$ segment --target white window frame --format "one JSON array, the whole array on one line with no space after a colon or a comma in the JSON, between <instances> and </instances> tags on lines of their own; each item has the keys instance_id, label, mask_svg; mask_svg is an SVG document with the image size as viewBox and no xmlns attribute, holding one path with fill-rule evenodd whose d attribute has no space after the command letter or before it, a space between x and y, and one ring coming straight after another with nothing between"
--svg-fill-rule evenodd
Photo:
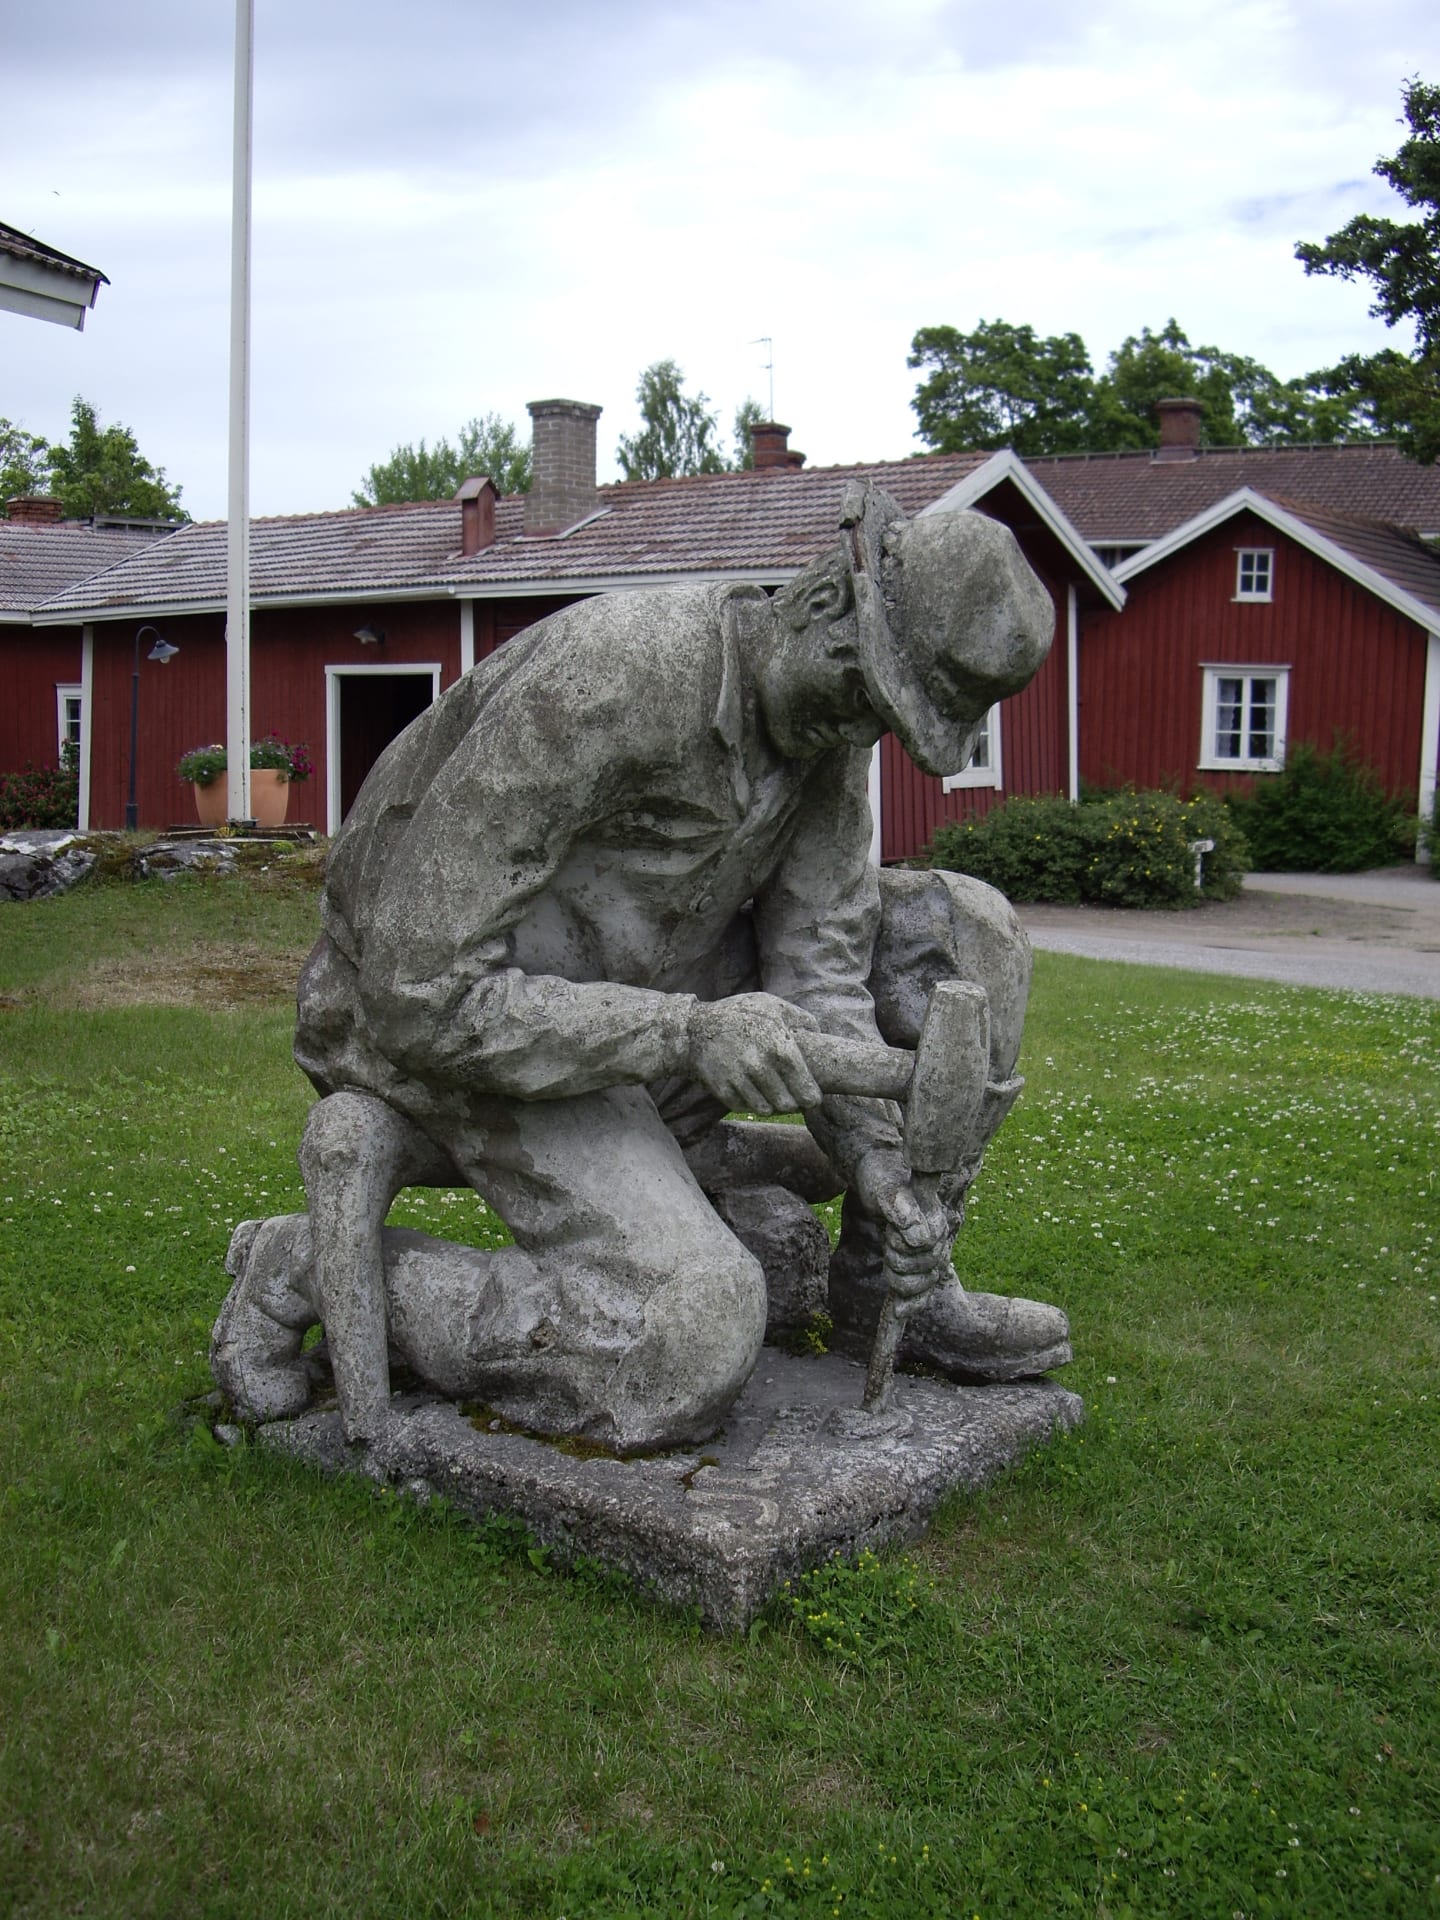
<instances>
[{"instance_id":1,"label":"white window frame","mask_svg":"<svg viewBox=\"0 0 1440 1920\"><path fill-rule=\"evenodd\" d=\"M80 683L56 683L58 749L62 752L67 743L73 742L78 758L83 736L83 689ZM75 725L73 737L70 730L68 708L72 701L75 707Z\"/></svg>"},{"instance_id":2,"label":"white window frame","mask_svg":"<svg viewBox=\"0 0 1440 1920\"><path fill-rule=\"evenodd\" d=\"M1274 548L1256 547L1238 547L1236 551L1236 579L1234 599L1237 603L1267 603L1273 600L1274 566ZM1256 584L1256 578L1263 573L1263 587ZM1250 583L1246 585L1247 562L1249 563Z\"/></svg>"},{"instance_id":3,"label":"white window frame","mask_svg":"<svg viewBox=\"0 0 1440 1920\"><path fill-rule=\"evenodd\" d=\"M1287 737L1289 664L1203 663L1202 736L1198 769L1210 771L1277 772L1283 770ZM1220 754L1217 735L1220 682L1227 679L1238 679L1243 683L1241 732L1242 746L1247 749L1251 723L1253 680L1270 680L1275 684L1272 752L1265 756L1252 755L1247 750L1236 756Z\"/></svg>"},{"instance_id":4,"label":"white window frame","mask_svg":"<svg viewBox=\"0 0 1440 1920\"><path fill-rule=\"evenodd\" d=\"M997 703L987 711L972 759L959 773L943 777L942 790L946 793L961 789L999 789L1003 788L1000 708ZM977 754L982 756L982 764L975 764Z\"/></svg>"}]
</instances>

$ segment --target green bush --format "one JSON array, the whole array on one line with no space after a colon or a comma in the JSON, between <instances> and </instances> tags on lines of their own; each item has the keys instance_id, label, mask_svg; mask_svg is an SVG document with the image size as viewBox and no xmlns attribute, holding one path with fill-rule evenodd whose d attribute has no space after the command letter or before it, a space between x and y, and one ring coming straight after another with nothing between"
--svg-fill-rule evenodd
<instances>
[{"instance_id":1,"label":"green bush","mask_svg":"<svg viewBox=\"0 0 1440 1920\"><path fill-rule=\"evenodd\" d=\"M1087 862L1087 850L1078 821L1078 810L1063 796L1017 796L975 821L951 823L939 829L926 855L930 865L970 874L998 888L1013 901L1076 904L1082 900L1082 878Z\"/></svg>"},{"instance_id":2,"label":"green bush","mask_svg":"<svg viewBox=\"0 0 1440 1920\"><path fill-rule=\"evenodd\" d=\"M1350 872L1402 861L1412 855L1416 820L1405 796L1388 793L1376 769L1360 761L1350 746L1338 740L1327 754L1304 742L1291 744L1283 772L1257 780L1251 795L1232 798L1228 804L1248 843L1255 868L1271 871Z\"/></svg>"},{"instance_id":3,"label":"green bush","mask_svg":"<svg viewBox=\"0 0 1440 1920\"><path fill-rule=\"evenodd\" d=\"M931 865L975 875L1020 903L1089 904L1128 907L1189 907L1206 898L1229 898L1238 892L1248 863L1245 842L1223 803L1207 792L1187 802L1168 792L1124 790L1074 804L1059 796L1013 798L976 821L948 825L938 830L927 856ZM1204 858L1202 889L1196 890L1193 841L1211 838L1215 849Z\"/></svg>"},{"instance_id":4,"label":"green bush","mask_svg":"<svg viewBox=\"0 0 1440 1920\"><path fill-rule=\"evenodd\" d=\"M1430 811L1423 824L1423 832L1426 849L1430 857L1432 878L1440 879L1440 788L1437 788Z\"/></svg>"},{"instance_id":5,"label":"green bush","mask_svg":"<svg viewBox=\"0 0 1440 1920\"><path fill-rule=\"evenodd\" d=\"M28 761L23 770L0 775L0 830L75 828L78 817L78 775L72 765L42 767Z\"/></svg>"}]
</instances>

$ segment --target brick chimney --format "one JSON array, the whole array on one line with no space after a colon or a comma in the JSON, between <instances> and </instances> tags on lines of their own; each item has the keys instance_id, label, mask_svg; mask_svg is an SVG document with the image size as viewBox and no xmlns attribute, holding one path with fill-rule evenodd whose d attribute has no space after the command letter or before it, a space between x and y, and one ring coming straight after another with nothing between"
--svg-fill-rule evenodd
<instances>
[{"instance_id":1,"label":"brick chimney","mask_svg":"<svg viewBox=\"0 0 1440 1920\"><path fill-rule=\"evenodd\" d=\"M64 519L64 510L61 500L53 496L28 495L12 497L6 501L6 513L11 523L43 525L59 523Z\"/></svg>"},{"instance_id":2,"label":"brick chimney","mask_svg":"<svg viewBox=\"0 0 1440 1920\"><path fill-rule=\"evenodd\" d=\"M751 438L753 470L798 469L804 465L805 455L788 447L789 426L773 422L757 422L752 425Z\"/></svg>"},{"instance_id":3,"label":"brick chimney","mask_svg":"<svg viewBox=\"0 0 1440 1920\"><path fill-rule=\"evenodd\" d=\"M532 420L532 486L525 499L524 532L527 537L564 532L596 511L596 426L602 407L562 398L527 403Z\"/></svg>"},{"instance_id":4,"label":"brick chimney","mask_svg":"<svg viewBox=\"0 0 1440 1920\"><path fill-rule=\"evenodd\" d=\"M1199 458L1203 402L1193 397L1161 399L1156 405L1160 429L1160 444L1153 458L1158 461L1181 461Z\"/></svg>"},{"instance_id":5,"label":"brick chimney","mask_svg":"<svg viewBox=\"0 0 1440 1920\"><path fill-rule=\"evenodd\" d=\"M455 497L461 507L461 539L460 552L463 557L469 557L492 545L495 540L495 504L498 491L489 475L469 478L462 484Z\"/></svg>"}]
</instances>

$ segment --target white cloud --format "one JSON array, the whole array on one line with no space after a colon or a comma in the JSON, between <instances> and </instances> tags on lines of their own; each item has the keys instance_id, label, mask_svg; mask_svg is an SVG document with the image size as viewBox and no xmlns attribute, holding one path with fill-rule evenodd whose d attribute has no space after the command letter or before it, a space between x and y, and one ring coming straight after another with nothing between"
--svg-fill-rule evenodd
<instances>
[{"instance_id":1,"label":"white cloud","mask_svg":"<svg viewBox=\"0 0 1440 1920\"><path fill-rule=\"evenodd\" d=\"M634 424L633 385L648 360L671 355L728 417L745 393L768 399L761 333L775 338L775 406L813 461L882 457L914 447L906 350L917 326L1001 318L1083 335L1098 365L1125 335L1174 315L1194 338L1253 355L1288 376L1383 337L1361 289L1304 278L1292 248L1391 198L1368 169L1398 142L1399 86L1433 44L1429 0L1375 0L1358 34L1351 0L1222 0L1194 15L1128 0L1003 11L986 0L893 0L883 19L856 0L715 0L705 8L560 0L526 13L489 0L413 0L404 10L360 0L346 9L258 4L252 500L260 513L344 504L367 466L399 440L452 432L468 415L493 408L523 422L525 400L558 392L603 403L602 455ZM7 374L0 411L58 435L76 391L131 427L200 515L224 512L231 53L228 9L74 1L0 25L10 100L0 139L7 219L102 267L111 278L82 337L0 315Z\"/></svg>"}]
</instances>

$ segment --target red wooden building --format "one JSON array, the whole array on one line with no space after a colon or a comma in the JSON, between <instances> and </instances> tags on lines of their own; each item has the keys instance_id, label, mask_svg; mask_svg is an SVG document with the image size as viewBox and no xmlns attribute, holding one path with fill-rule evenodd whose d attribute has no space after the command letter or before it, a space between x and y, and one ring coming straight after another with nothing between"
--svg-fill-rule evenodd
<instances>
[{"instance_id":1,"label":"red wooden building","mask_svg":"<svg viewBox=\"0 0 1440 1920\"><path fill-rule=\"evenodd\" d=\"M488 483L469 482L457 500L255 521L252 530L252 731L309 744L317 778L293 793L291 815L333 832L382 746L440 689L524 626L579 597L622 589L731 579L776 588L835 537L846 482L871 478L912 514L971 507L1009 523L1056 603L1056 645L1033 685L996 712L974 765L946 783L922 774L889 738L876 755L877 854L894 861L919 852L942 821L981 812L1009 793L1078 793L1080 781L1233 785L1281 764L1287 738L1327 745L1339 728L1396 788L1434 792L1440 688L1437 558L1391 521L1440 535L1440 469L1421 469L1387 445L1209 450L1198 445L1198 403L1166 402L1158 451L1020 461L1011 453L936 455L868 465L806 470L780 426L758 428L753 472L596 487L596 407L554 400L533 404L535 485L530 495L497 501ZM173 772L181 752L224 735L225 525L211 522L105 556L93 578L78 579L72 528L0 528L0 614L6 697L0 704L0 766L53 757L57 713L81 733L82 821L120 826L128 781L129 702L137 631L152 625L181 650L165 667L142 660L137 781L140 822L159 828L185 818L192 803ZM6 541L67 539L70 571L4 588Z\"/></svg>"},{"instance_id":2,"label":"red wooden building","mask_svg":"<svg viewBox=\"0 0 1440 1920\"><path fill-rule=\"evenodd\" d=\"M0 770L15 770L27 764L53 765L67 740L78 747L81 727L82 627L78 621L36 627L32 610L58 593L137 553L161 531L151 523L68 523L60 520L58 500L20 498L7 501L7 517L0 520Z\"/></svg>"},{"instance_id":3,"label":"red wooden building","mask_svg":"<svg viewBox=\"0 0 1440 1920\"><path fill-rule=\"evenodd\" d=\"M803 470L778 427L759 436L755 471L596 488L595 408L566 401L535 403L535 485L529 495L497 501L488 483L469 483L457 500L256 521L252 526L251 734L308 743L316 780L292 793L291 815L333 832L382 746L438 692L517 631L578 597L621 589L733 579L775 588L836 537L845 483L869 477L895 495L907 513L974 506L1009 523L1057 602L1057 643L1038 679L991 724L990 762L945 791L888 742L873 785L884 825L878 849L888 860L919 852L937 820L990 804L999 791L1071 789L1077 770L1071 727L1074 653L1080 612L1123 600L1111 577L1012 454L939 456L857 467ZM139 823L158 828L183 820L192 802L173 771L183 751L224 737L225 524L191 525L34 609L35 631L80 625L82 822L112 828L124 822L135 633L154 626L180 651L164 666L142 660L137 790Z\"/></svg>"},{"instance_id":4,"label":"red wooden building","mask_svg":"<svg viewBox=\"0 0 1440 1920\"><path fill-rule=\"evenodd\" d=\"M1287 742L1304 740L1326 749L1342 733L1392 790L1418 793L1423 808L1433 801L1440 734L1440 557L1414 536L1367 519L1267 497L1242 487L1116 567L1128 593L1124 613L1098 612L1084 618L1080 648L1080 775L1088 783L1243 789L1284 765Z\"/></svg>"}]
</instances>

